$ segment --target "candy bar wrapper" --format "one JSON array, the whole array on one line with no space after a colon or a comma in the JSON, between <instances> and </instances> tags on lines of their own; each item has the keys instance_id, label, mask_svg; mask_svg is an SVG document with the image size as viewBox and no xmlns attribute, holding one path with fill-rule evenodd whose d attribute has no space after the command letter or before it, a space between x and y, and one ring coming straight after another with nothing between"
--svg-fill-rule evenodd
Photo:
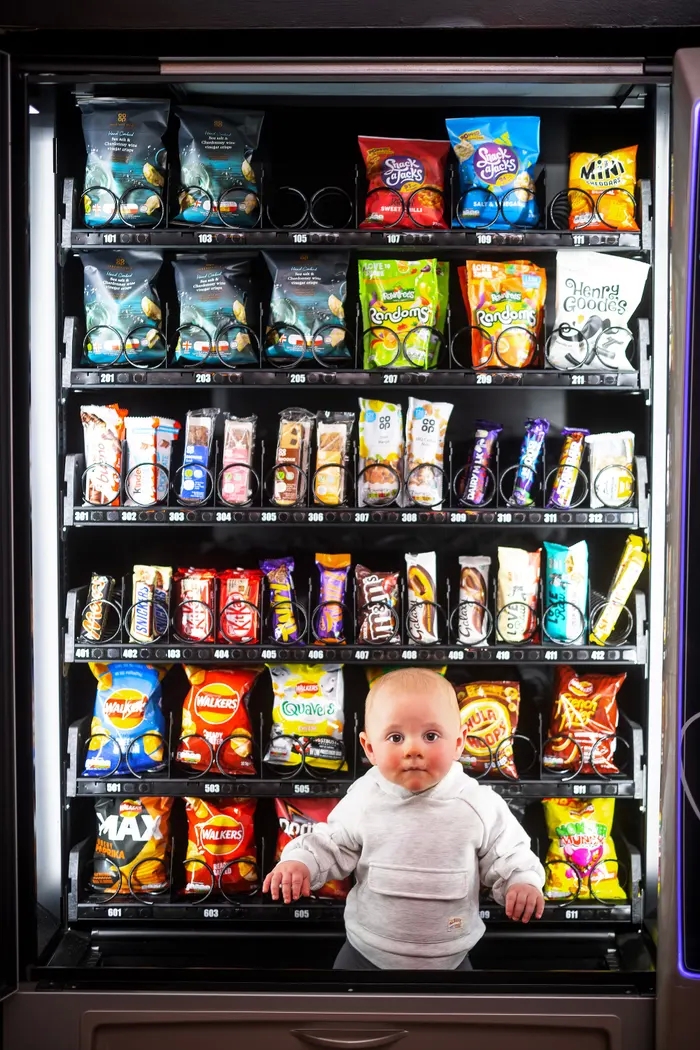
<instances>
[{"instance_id":1,"label":"candy bar wrapper","mask_svg":"<svg viewBox=\"0 0 700 1050\"><path fill-rule=\"evenodd\" d=\"M276 466L274 479L273 502L280 506L290 506L303 502L306 495L307 477L309 466L311 440L315 416L301 408L289 408L280 413L280 421L275 462Z\"/></svg>"},{"instance_id":2,"label":"candy bar wrapper","mask_svg":"<svg viewBox=\"0 0 700 1050\"><path fill-rule=\"evenodd\" d=\"M537 620L537 605L540 576L541 549L530 553L518 548L498 547L498 560L496 632L497 641L509 644L518 644L535 640Z\"/></svg>"},{"instance_id":3,"label":"candy bar wrapper","mask_svg":"<svg viewBox=\"0 0 700 1050\"><path fill-rule=\"evenodd\" d=\"M218 604L219 610L218 641L231 644L260 644L260 601L262 582L264 575L260 569L241 569L224 570L218 574L219 585Z\"/></svg>"},{"instance_id":4,"label":"candy bar wrapper","mask_svg":"<svg viewBox=\"0 0 700 1050\"><path fill-rule=\"evenodd\" d=\"M410 397L406 425L406 454L404 476L406 480L405 504L422 506L439 510L442 506L443 490L444 449L446 430L454 406L450 403L437 403Z\"/></svg>"},{"instance_id":5,"label":"candy bar wrapper","mask_svg":"<svg viewBox=\"0 0 700 1050\"><path fill-rule=\"evenodd\" d=\"M400 405L360 398L359 438L358 506L387 505L398 498L401 490L404 450L402 409Z\"/></svg>"},{"instance_id":6,"label":"candy bar wrapper","mask_svg":"<svg viewBox=\"0 0 700 1050\"><path fill-rule=\"evenodd\" d=\"M488 470L494 471L491 463L497 440L503 428L501 424L483 420L477 420L473 450L466 469L462 474L459 495L460 502L476 506L484 505L488 489L489 479Z\"/></svg>"},{"instance_id":7,"label":"candy bar wrapper","mask_svg":"<svg viewBox=\"0 0 700 1050\"><path fill-rule=\"evenodd\" d=\"M122 444L125 433L124 419L128 414L128 410L122 409L116 404L102 406L81 406L81 421L83 426L86 474L85 475L85 499L88 504L119 506L122 468Z\"/></svg>"},{"instance_id":8,"label":"candy bar wrapper","mask_svg":"<svg viewBox=\"0 0 700 1050\"><path fill-rule=\"evenodd\" d=\"M180 428L179 421L152 416L148 417L128 417L125 423L126 435L126 506L150 506L165 500L168 494L172 444L177 438Z\"/></svg>"},{"instance_id":9,"label":"candy bar wrapper","mask_svg":"<svg viewBox=\"0 0 700 1050\"><path fill-rule=\"evenodd\" d=\"M253 493L253 476L251 471L255 446L257 416L238 417L225 412L223 452L220 488L221 499L226 503L235 506L243 506L251 501Z\"/></svg>"},{"instance_id":10,"label":"candy bar wrapper","mask_svg":"<svg viewBox=\"0 0 700 1050\"><path fill-rule=\"evenodd\" d=\"M154 591L154 612L155 640L163 637L167 634L170 623L170 603L172 583L172 568L163 566L155 566Z\"/></svg>"},{"instance_id":11,"label":"candy bar wrapper","mask_svg":"<svg viewBox=\"0 0 700 1050\"><path fill-rule=\"evenodd\" d=\"M319 603L321 607L314 625L316 640L326 642L344 643L343 604L345 600L348 573L351 563L351 556L347 554L336 555L317 553L315 557L320 576L319 591Z\"/></svg>"},{"instance_id":12,"label":"candy bar wrapper","mask_svg":"<svg viewBox=\"0 0 700 1050\"><path fill-rule=\"evenodd\" d=\"M175 595L175 616L176 632L182 640L195 642L213 642L215 635L215 585L217 574L213 569L179 568L174 573Z\"/></svg>"},{"instance_id":13,"label":"candy bar wrapper","mask_svg":"<svg viewBox=\"0 0 700 1050\"><path fill-rule=\"evenodd\" d=\"M358 635L361 642L400 644L399 591L399 582L398 573L390 572L375 572L361 565L356 565L355 572L356 594L356 604L358 620Z\"/></svg>"},{"instance_id":14,"label":"candy bar wrapper","mask_svg":"<svg viewBox=\"0 0 700 1050\"><path fill-rule=\"evenodd\" d=\"M154 566L142 565L133 566L131 621L129 631L131 641L144 644L154 641L154 591L156 576L156 570Z\"/></svg>"},{"instance_id":15,"label":"candy bar wrapper","mask_svg":"<svg viewBox=\"0 0 700 1050\"><path fill-rule=\"evenodd\" d=\"M544 543L545 559L545 573L543 633L548 640L561 645L583 643L587 630L588 582L588 549L586 541L581 541L569 547L554 543Z\"/></svg>"},{"instance_id":16,"label":"candy bar wrapper","mask_svg":"<svg viewBox=\"0 0 700 1050\"><path fill-rule=\"evenodd\" d=\"M458 635L460 644L468 646L483 646L487 644L488 624L488 588L491 563L491 558L484 556L463 556L459 558L460 572L460 586L459 599L460 605L458 617L459 622Z\"/></svg>"},{"instance_id":17,"label":"candy bar wrapper","mask_svg":"<svg viewBox=\"0 0 700 1050\"><path fill-rule=\"evenodd\" d=\"M314 482L314 501L319 504L338 506L345 502L347 486L347 472L345 468L348 460L351 437L355 419L355 412L342 412L320 411L317 415L317 449Z\"/></svg>"},{"instance_id":18,"label":"candy bar wrapper","mask_svg":"<svg viewBox=\"0 0 700 1050\"><path fill-rule=\"evenodd\" d=\"M300 636L294 603L295 595L292 574L294 567L294 558L289 557L278 559L268 559L260 562L260 568L267 578L269 588L273 638L276 642L283 643L298 641Z\"/></svg>"},{"instance_id":19,"label":"candy bar wrapper","mask_svg":"<svg viewBox=\"0 0 700 1050\"><path fill-rule=\"evenodd\" d=\"M212 484L210 474L210 462L215 424L219 412L219 408L207 408L188 412L186 420L185 435L185 448L179 495L182 502L196 504L203 503L212 493Z\"/></svg>"},{"instance_id":20,"label":"candy bar wrapper","mask_svg":"<svg viewBox=\"0 0 700 1050\"><path fill-rule=\"evenodd\" d=\"M549 428L549 421L543 418L526 420L525 433L521 447L519 461L515 476L515 480L512 494L507 503L511 506L524 506L533 503L530 491L535 480L537 466L544 444L544 440Z\"/></svg>"},{"instance_id":21,"label":"candy bar wrapper","mask_svg":"<svg viewBox=\"0 0 700 1050\"><path fill-rule=\"evenodd\" d=\"M627 539L623 553L617 568L605 603L592 624L590 640L593 644L603 645L607 642L614 630L621 612L634 588L647 560L647 555L644 550L644 542L642 538L632 534Z\"/></svg>"},{"instance_id":22,"label":"candy bar wrapper","mask_svg":"<svg viewBox=\"0 0 700 1050\"><path fill-rule=\"evenodd\" d=\"M590 434L585 438L589 448L590 508L611 507L620 507L629 502L634 493L634 477L633 470L635 437L631 431L615 433Z\"/></svg>"},{"instance_id":23,"label":"candy bar wrapper","mask_svg":"<svg viewBox=\"0 0 700 1050\"><path fill-rule=\"evenodd\" d=\"M564 440L556 473L551 493L546 506L562 509L570 509L579 476L584 453L586 441L590 433L587 429L579 428L563 428L562 433Z\"/></svg>"},{"instance_id":24,"label":"candy bar wrapper","mask_svg":"<svg viewBox=\"0 0 700 1050\"><path fill-rule=\"evenodd\" d=\"M109 617L110 607L107 603L111 601L114 593L115 581L112 577L93 573L91 578L86 605L84 609L80 634L81 640L96 642L101 641L105 626Z\"/></svg>"},{"instance_id":25,"label":"candy bar wrapper","mask_svg":"<svg viewBox=\"0 0 700 1050\"><path fill-rule=\"evenodd\" d=\"M408 627L409 641L413 644L433 644L439 641L436 603L437 597L436 579L437 575L436 558L435 551L418 554L405 554L408 592Z\"/></svg>"}]
</instances>

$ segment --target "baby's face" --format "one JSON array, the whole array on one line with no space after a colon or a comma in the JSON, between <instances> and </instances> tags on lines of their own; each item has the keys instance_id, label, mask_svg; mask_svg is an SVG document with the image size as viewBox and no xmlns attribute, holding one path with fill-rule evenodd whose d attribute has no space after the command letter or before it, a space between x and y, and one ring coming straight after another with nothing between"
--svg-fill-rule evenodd
<instances>
[{"instance_id":1,"label":"baby's face","mask_svg":"<svg viewBox=\"0 0 700 1050\"><path fill-rule=\"evenodd\" d=\"M433 696L413 691L393 691L383 693L373 706L360 739L368 758L388 780L414 792L423 791L435 785L446 775L453 761L461 756L464 746L464 731L461 727L457 705L441 694Z\"/></svg>"}]
</instances>

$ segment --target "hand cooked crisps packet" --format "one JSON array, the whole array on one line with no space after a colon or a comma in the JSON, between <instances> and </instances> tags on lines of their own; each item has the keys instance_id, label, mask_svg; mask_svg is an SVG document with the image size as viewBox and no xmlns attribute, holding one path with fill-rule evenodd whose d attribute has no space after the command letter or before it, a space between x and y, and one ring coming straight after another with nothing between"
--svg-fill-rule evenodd
<instances>
[{"instance_id":1,"label":"hand cooked crisps packet","mask_svg":"<svg viewBox=\"0 0 700 1050\"><path fill-rule=\"evenodd\" d=\"M472 331L471 336L472 365L476 368L502 368L521 369L537 363L539 338L542 329L546 291L546 271L530 261L486 262L479 260L467 260L466 266L458 270L461 289Z\"/></svg>"},{"instance_id":2,"label":"hand cooked crisps packet","mask_svg":"<svg viewBox=\"0 0 700 1050\"><path fill-rule=\"evenodd\" d=\"M461 724L467 731L463 753L460 760L467 771L477 776L485 774L502 776L513 779L518 779L513 750L512 736L517 730L520 701L520 688L518 682L474 682L455 686L460 710Z\"/></svg>"},{"instance_id":3,"label":"hand cooked crisps packet","mask_svg":"<svg viewBox=\"0 0 700 1050\"><path fill-rule=\"evenodd\" d=\"M264 252L263 256L273 279L273 287L268 314L265 354L271 361L289 365L317 359L321 362L343 360L350 358L345 325L345 303L347 291L348 252L311 252Z\"/></svg>"},{"instance_id":4,"label":"hand cooked crisps packet","mask_svg":"<svg viewBox=\"0 0 700 1050\"><path fill-rule=\"evenodd\" d=\"M360 226L379 228L447 228L444 218L444 171L449 145L447 141L413 140L361 137L358 141L365 165L369 185L366 201L366 216Z\"/></svg>"},{"instance_id":5,"label":"hand cooked crisps packet","mask_svg":"<svg viewBox=\"0 0 700 1050\"><path fill-rule=\"evenodd\" d=\"M306 766L337 772L347 772L343 739L344 723L344 689L342 664L302 664L268 665L274 695L270 744L264 761L274 765L295 766L301 763L303 749Z\"/></svg>"},{"instance_id":6,"label":"hand cooked crisps packet","mask_svg":"<svg viewBox=\"0 0 700 1050\"><path fill-rule=\"evenodd\" d=\"M609 901L627 899L619 881L619 871L615 847L611 835L615 804L615 798L586 799L576 798L552 798L543 800L546 822L550 841L545 864L546 879L543 893L548 900L571 899Z\"/></svg>"},{"instance_id":7,"label":"hand cooked crisps packet","mask_svg":"<svg viewBox=\"0 0 700 1050\"><path fill-rule=\"evenodd\" d=\"M330 798L285 799L275 798L275 807L278 823L275 863L280 861L283 849L292 841L303 835L314 831L316 826L326 822L339 800ZM317 897L340 900L344 900L349 892L351 883L349 878L328 880L316 893Z\"/></svg>"},{"instance_id":8,"label":"hand cooked crisps packet","mask_svg":"<svg viewBox=\"0 0 700 1050\"><path fill-rule=\"evenodd\" d=\"M590 152L575 152L570 155L569 180L569 190L579 190L583 192L569 192L569 229L574 230L617 230L638 231L635 215L635 198L637 145L615 150L601 155Z\"/></svg>"},{"instance_id":9,"label":"hand cooked crisps packet","mask_svg":"<svg viewBox=\"0 0 700 1050\"><path fill-rule=\"evenodd\" d=\"M185 874L184 893L205 894L212 889L228 894L233 893L250 893L258 883L257 851L254 823L256 800L233 799L223 804L188 796L185 800L188 823L188 840L186 857L183 863Z\"/></svg>"},{"instance_id":10,"label":"hand cooked crisps packet","mask_svg":"<svg viewBox=\"0 0 700 1050\"><path fill-rule=\"evenodd\" d=\"M170 821L173 799L160 797L142 797L138 799L124 799L117 797L106 797L95 802L97 829L91 886L95 890L110 894L115 893L154 894L168 890L170 883Z\"/></svg>"},{"instance_id":11,"label":"hand cooked crisps packet","mask_svg":"<svg viewBox=\"0 0 700 1050\"><path fill-rule=\"evenodd\" d=\"M396 260L358 260L359 288L362 313L364 368L436 368L441 346L441 336L446 317L449 268L447 263L438 264L437 260Z\"/></svg>"},{"instance_id":12,"label":"hand cooked crisps packet","mask_svg":"<svg viewBox=\"0 0 700 1050\"><path fill-rule=\"evenodd\" d=\"M551 715L548 734L549 740L544 749L543 762L545 770L556 773L574 770L575 773L609 775L619 774L619 770L613 761L618 723L618 706L617 695L626 678L626 673L615 675L579 674L572 667L562 666L557 669L555 692L556 697Z\"/></svg>"},{"instance_id":13,"label":"hand cooked crisps packet","mask_svg":"<svg viewBox=\"0 0 700 1050\"><path fill-rule=\"evenodd\" d=\"M539 156L540 118L533 116L512 117L450 118L446 120L447 132L459 163L460 197L456 214L452 222L452 227L504 229L535 226L539 220L539 210L535 197L533 170Z\"/></svg>"},{"instance_id":14,"label":"hand cooked crisps packet","mask_svg":"<svg viewBox=\"0 0 700 1050\"><path fill-rule=\"evenodd\" d=\"M260 669L256 668L206 669L186 664L184 668L191 686L183 704L181 733L176 755L178 761L199 772L206 772L212 768L228 775L254 774L252 729L247 708L249 695Z\"/></svg>"},{"instance_id":15,"label":"hand cooked crisps packet","mask_svg":"<svg viewBox=\"0 0 700 1050\"><path fill-rule=\"evenodd\" d=\"M163 768L165 759L165 718L162 710L161 681L169 667L157 668L148 664L111 662L107 663L93 663L89 665L98 682L93 716L84 765L84 776L139 775L156 772Z\"/></svg>"},{"instance_id":16,"label":"hand cooked crisps packet","mask_svg":"<svg viewBox=\"0 0 700 1050\"><path fill-rule=\"evenodd\" d=\"M395 501L401 492L404 453L403 420L401 405L371 399L359 398L359 439L358 506L385 506Z\"/></svg>"}]
</instances>

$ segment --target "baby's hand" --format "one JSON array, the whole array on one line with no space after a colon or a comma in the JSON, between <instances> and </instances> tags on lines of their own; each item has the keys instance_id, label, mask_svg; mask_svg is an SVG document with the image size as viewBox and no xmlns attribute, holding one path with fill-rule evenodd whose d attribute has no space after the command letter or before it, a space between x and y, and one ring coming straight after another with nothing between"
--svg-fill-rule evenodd
<instances>
[{"instance_id":1,"label":"baby's hand","mask_svg":"<svg viewBox=\"0 0 700 1050\"><path fill-rule=\"evenodd\" d=\"M542 916L545 902L542 893L533 885L526 883L517 883L510 886L506 895L505 906L507 916L515 921L521 920L527 924L533 915L539 920Z\"/></svg>"},{"instance_id":2,"label":"baby's hand","mask_svg":"<svg viewBox=\"0 0 700 1050\"><path fill-rule=\"evenodd\" d=\"M306 865L298 861L282 861L268 874L264 881L263 892L271 892L272 899L276 901L280 896L280 887L284 902L289 903L293 900L298 900L300 896L310 896L311 892L310 881L310 872Z\"/></svg>"}]
</instances>

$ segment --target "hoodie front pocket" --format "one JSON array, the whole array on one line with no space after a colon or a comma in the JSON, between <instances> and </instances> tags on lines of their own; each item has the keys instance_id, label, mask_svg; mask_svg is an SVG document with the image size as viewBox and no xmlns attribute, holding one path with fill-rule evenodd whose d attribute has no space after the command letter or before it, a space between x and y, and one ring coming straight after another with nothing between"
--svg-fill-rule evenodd
<instances>
[{"instance_id":1,"label":"hoodie front pocket","mask_svg":"<svg viewBox=\"0 0 700 1050\"><path fill-rule=\"evenodd\" d=\"M467 872L458 870L448 871L416 867L409 869L372 863L369 866L368 887L375 893L392 897L399 897L446 901L451 900L460 900L466 896L468 887Z\"/></svg>"},{"instance_id":2,"label":"hoodie front pocket","mask_svg":"<svg viewBox=\"0 0 700 1050\"><path fill-rule=\"evenodd\" d=\"M448 871L429 868L402 868L371 863L365 885L356 886L356 917L366 931L364 935L375 945L389 951L397 951L402 944L453 943L461 940L469 924L469 877L466 871ZM445 954L452 950L446 946Z\"/></svg>"}]
</instances>

